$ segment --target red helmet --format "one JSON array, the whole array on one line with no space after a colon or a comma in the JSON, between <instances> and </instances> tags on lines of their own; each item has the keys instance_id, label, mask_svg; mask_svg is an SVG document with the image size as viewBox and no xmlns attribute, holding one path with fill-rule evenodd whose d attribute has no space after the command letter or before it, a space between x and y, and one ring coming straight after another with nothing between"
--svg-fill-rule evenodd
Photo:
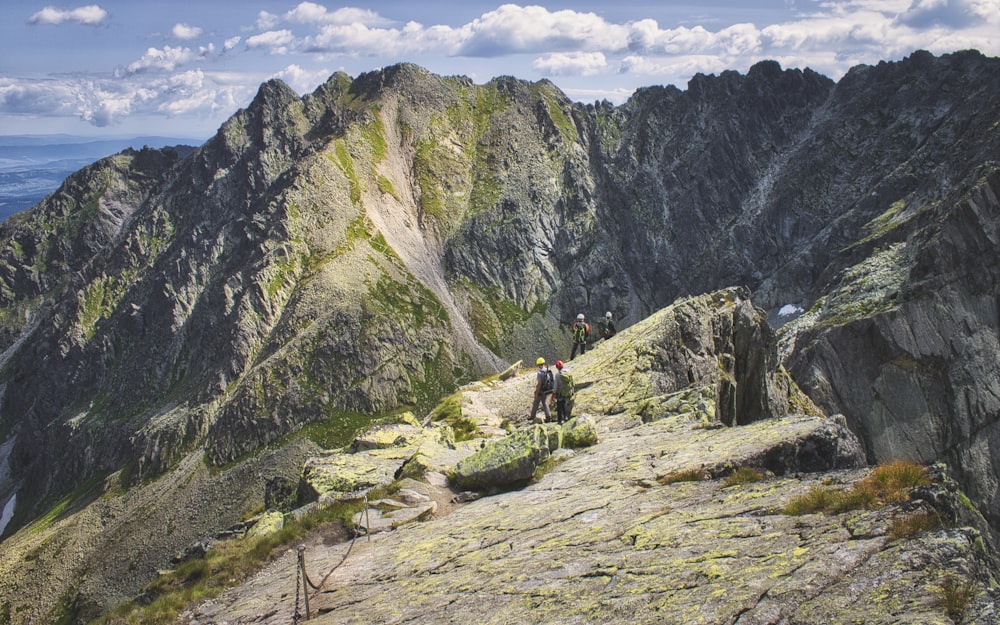
<instances>
[{"instance_id":1,"label":"red helmet","mask_svg":"<svg viewBox=\"0 0 1000 625\"><path fill-rule=\"evenodd\" d=\"M555 365L558 369L562 369L564 365L562 361L561 360L557 360L555 364Z\"/></svg>"}]
</instances>

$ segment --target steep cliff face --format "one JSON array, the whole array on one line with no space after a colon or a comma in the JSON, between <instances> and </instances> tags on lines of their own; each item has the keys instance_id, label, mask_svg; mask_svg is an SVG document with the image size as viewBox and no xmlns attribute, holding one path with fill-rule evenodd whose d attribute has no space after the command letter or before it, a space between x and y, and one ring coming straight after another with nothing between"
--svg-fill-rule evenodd
<instances>
[{"instance_id":1,"label":"steep cliff face","mask_svg":"<svg viewBox=\"0 0 1000 625\"><path fill-rule=\"evenodd\" d=\"M52 194L33 210L15 215L0 225L0 240L4 241L0 255L0 348L6 350L39 316L38 311L47 295L60 296L72 273L88 263L103 249L111 244L129 218L147 196L154 192L165 173L178 159L176 152L145 149L139 152L130 150L97 162L70 177Z\"/></svg>"},{"instance_id":2,"label":"steep cliff face","mask_svg":"<svg viewBox=\"0 0 1000 625\"><path fill-rule=\"evenodd\" d=\"M1000 238L1000 168L990 165L971 189L924 209L925 214L913 217L912 234L904 241L889 243L884 251L847 270L829 295L788 329L785 340L790 371L823 406L843 410L862 439L872 462L905 457L926 462L945 459L974 500L981 501L994 526L1000 525L1000 490L997 486L1000 437L1000 391L998 281L997 245Z\"/></svg>"},{"instance_id":3,"label":"steep cliff face","mask_svg":"<svg viewBox=\"0 0 1000 625\"><path fill-rule=\"evenodd\" d=\"M445 391L518 358L565 356L570 342L565 323L581 311L594 318L609 309L627 327L680 297L736 284L753 289L756 303L771 311L792 303L814 312L785 332L787 361L829 412L842 412L863 437L872 460L920 451L919 458L963 461L962 484L998 518L997 459L970 449L992 444L997 426L990 352L997 339L993 266L997 155L1000 151L1000 62L969 51L938 58L921 52L899 62L856 68L836 84L820 75L762 62L748 72L696 77L685 90L649 87L621 106L573 104L552 83L499 78L481 86L404 64L351 79L340 73L303 98L278 81L264 83L252 104L232 117L209 142L184 159L163 151L125 152L78 173L34 211L4 226L0 243L0 339L5 350L0 371L0 445L11 445L8 490L19 492L13 528L24 524L68 494L111 475L125 485L161 474L191 454L201 453L212 467L228 466L305 428L329 445L343 444L358 425L405 406L426 409ZM764 405L735 388L723 411L734 424ZM903 441L920 421L925 442ZM756 374L722 365L735 380ZM748 348L757 338L733 345L732 354Z\"/></svg>"}]
</instances>

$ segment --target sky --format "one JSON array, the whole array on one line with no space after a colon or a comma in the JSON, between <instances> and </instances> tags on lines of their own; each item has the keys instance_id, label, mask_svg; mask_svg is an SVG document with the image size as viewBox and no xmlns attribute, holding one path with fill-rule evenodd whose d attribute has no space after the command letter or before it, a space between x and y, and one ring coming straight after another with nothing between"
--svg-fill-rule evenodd
<instances>
[{"instance_id":1,"label":"sky","mask_svg":"<svg viewBox=\"0 0 1000 625\"><path fill-rule=\"evenodd\" d=\"M103 0L59 3L2 0L0 26L0 135L57 134L105 136L155 135L207 140L227 118L250 102L262 82L278 77L302 95L312 91L339 70L353 76L401 62L413 62L439 75L466 75L479 85L504 74L531 81L549 78L574 101L623 103L639 86L674 85L683 90L692 76L734 70L744 74L758 60L777 60L783 68L812 69L837 81L853 66L901 59L920 49L939 54L974 48L989 56L1000 56L1000 0L709 0L683 2L614 0L507 4L501 2L424 0L327 1L227 0Z\"/></svg>"}]
</instances>

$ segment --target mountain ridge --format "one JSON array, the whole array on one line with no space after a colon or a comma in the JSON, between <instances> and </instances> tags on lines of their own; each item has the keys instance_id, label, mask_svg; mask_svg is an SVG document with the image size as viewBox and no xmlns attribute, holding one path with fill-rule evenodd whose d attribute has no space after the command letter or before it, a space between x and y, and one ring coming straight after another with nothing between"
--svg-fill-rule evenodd
<instances>
[{"instance_id":1,"label":"mountain ridge","mask_svg":"<svg viewBox=\"0 0 1000 625\"><path fill-rule=\"evenodd\" d=\"M682 297L736 284L752 287L755 301L771 312L788 303L815 313L782 334L791 371L829 413L844 412L852 429L865 433L870 462L917 451L900 439L874 445L879 419L910 391L950 398L906 421L972 467L995 467L988 445L998 426L987 389L965 409L958 405L961 384L993 375L980 350L974 371L955 361L948 376L916 357L869 361L880 386L873 404L867 380L852 374L844 354L817 348L885 326L886 347L898 338L891 316L934 314L920 290L905 314L895 307L910 277L930 268L949 286L946 258L966 258L954 242L991 234L1000 103L1000 65L974 51L936 57L919 51L903 61L856 68L838 82L764 61L747 72L695 77L687 89L644 88L622 106L573 104L550 82L529 83L505 76L481 85L405 64L351 78L339 73L303 98L279 81L264 82L251 105L233 115L209 141L185 158L157 150L125 151L77 173L31 212L0 225L0 337L4 351L0 397L0 438L10 444L11 475L0 494L18 493L13 529L26 524L84 485L107 480L137 487L200 452L214 470L232 466L307 429L337 447L370 418L411 406L421 413L454 388L515 360L567 352L569 322L581 310L594 320L608 310L626 327ZM965 325L986 336L996 326L994 287L985 280L968 286L935 332L944 336ZM996 527L1000 508L988 485L1000 471L976 469L957 476ZM962 197L974 197L981 225L967 219ZM956 413L973 426L956 436L947 425ZM886 284L877 294L864 290L868 272ZM936 228L951 216L955 225L943 237ZM955 359L945 348L934 359Z\"/></svg>"}]
</instances>

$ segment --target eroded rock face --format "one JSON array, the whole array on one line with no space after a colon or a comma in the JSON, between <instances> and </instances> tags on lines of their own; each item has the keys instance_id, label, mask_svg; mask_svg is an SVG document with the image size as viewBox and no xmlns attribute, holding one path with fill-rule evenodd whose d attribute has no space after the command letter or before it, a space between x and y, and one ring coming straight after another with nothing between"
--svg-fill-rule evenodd
<instances>
[{"instance_id":1,"label":"eroded rock face","mask_svg":"<svg viewBox=\"0 0 1000 625\"><path fill-rule=\"evenodd\" d=\"M1000 234L1000 171L992 171L970 192L956 201L929 210L914 234L884 267L871 262L855 270L856 280L845 278L827 301L788 329L789 369L811 396L828 410L843 410L853 430L859 433L872 463L905 457L923 462L946 461L963 488L979 503L995 527L1000 527L1000 491L998 483L1000 436L1000 360L1000 318L997 285L1000 273L995 250ZM869 290L859 293L856 284L863 275ZM853 308L866 312L847 315L842 311Z\"/></svg>"},{"instance_id":2,"label":"eroded rock face","mask_svg":"<svg viewBox=\"0 0 1000 625\"><path fill-rule=\"evenodd\" d=\"M666 308L610 340L593 358L598 362L588 367L592 374L583 378L587 389L581 392L581 404L599 412L633 411L645 420L652 420L665 413L687 410L703 412L706 419L728 425L741 425L794 412L819 412L810 400L798 390L778 364L775 335L767 324L763 311L754 307L746 290L735 288L684 300ZM579 387L580 378L574 374Z\"/></svg>"}]
</instances>

